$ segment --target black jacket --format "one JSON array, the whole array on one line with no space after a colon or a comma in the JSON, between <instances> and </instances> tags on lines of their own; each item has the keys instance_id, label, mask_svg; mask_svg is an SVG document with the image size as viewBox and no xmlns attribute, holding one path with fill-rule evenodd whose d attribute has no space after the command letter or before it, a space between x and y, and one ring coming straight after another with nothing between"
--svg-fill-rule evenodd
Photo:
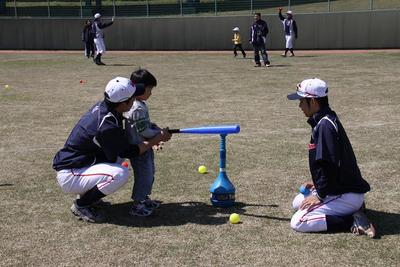
<instances>
[{"instance_id":1,"label":"black jacket","mask_svg":"<svg viewBox=\"0 0 400 267\"><path fill-rule=\"evenodd\" d=\"M104 23L99 20L94 20L93 25L92 23L92 27L94 34L94 38L104 38L104 34L102 30L103 29L112 25L113 23L113 21L112 21L105 23Z\"/></svg>"},{"instance_id":2,"label":"black jacket","mask_svg":"<svg viewBox=\"0 0 400 267\"><path fill-rule=\"evenodd\" d=\"M94 40L94 32L92 26L93 25L85 25L85 27L84 27L81 35L82 37L82 41L86 43L89 42L93 42Z\"/></svg>"},{"instance_id":3,"label":"black jacket","mask_svg":"<svg viewBox=\"0 0 400 267\"><path fill-rule=\"evenodd\" d=\"M254 22L251 27L251 31L250 36L251 36L250 41L253 45L261 45L265 44L265 39L269 31L267 23L265 21L260 19L260 20Z\"/></svg>"},{"instance_id":4,"label":"black jacket","mask_svg":"<svg viewBox=\"0 0 400 267\"><path fill-rule=\"evenodd\" d=\"M362 177L351 145L346 133L335 112L328 107L322 109L307 121L312 126L312 133L309 148L309 163L312 179L316 189L318 196L322 199L329 195L337 195L350 192L357 193L365 193L370 190L370 186Z\"/></svg>"}]
</instances>

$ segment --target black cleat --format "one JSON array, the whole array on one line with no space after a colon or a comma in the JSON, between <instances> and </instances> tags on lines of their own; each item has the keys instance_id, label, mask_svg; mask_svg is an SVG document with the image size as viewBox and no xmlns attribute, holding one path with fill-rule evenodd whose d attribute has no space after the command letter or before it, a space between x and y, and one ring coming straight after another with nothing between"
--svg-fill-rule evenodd
<instances>
[{"instance_id":1,"label":"black cleat","mask_svg":"<svg viewBox=\"0 0 400 267\"><path fill-rule=\"evenodd\" d=\"M376 230L375 228L364 213L360 211L358 211L352 215L354 219L353 224L351 228L351 232L356 235L364 235L364 234L373 239L376 235Z\"/></svg>"}]
</instances>

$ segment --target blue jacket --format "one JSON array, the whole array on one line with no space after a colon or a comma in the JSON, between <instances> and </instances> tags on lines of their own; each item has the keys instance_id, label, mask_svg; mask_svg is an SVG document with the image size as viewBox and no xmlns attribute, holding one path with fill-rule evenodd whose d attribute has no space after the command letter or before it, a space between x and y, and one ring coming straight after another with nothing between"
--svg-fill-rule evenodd
<instances>
[{"instance_id":1,"label":"blue jacket","mask_svg":"<svg viewBox=\"0 0 400 267\"><path fill-rule=\"evenodd\" d=\"M357 193L367 193L370 189L369 184L365 181L361 175L352 147L344 129L335 112L328 107L325 107L311 117L308 121L312 128L312 133L309 148L309 163L312 179L316 189L319 198L322 199L329 195L337 195L350 192Z\"/></svg>"},{"instance_id":2,"label":"blue jacket","mask_svg":"<svg viewBox=\"0 0 400 267\"><path fill-rule=\"evenodd\" d=\"M118 157L125 158L130 158L139 155L139 146L130 144L123 128L123 119L122 115L115 112L103 101L94 105L78 122L70 134L64 146L55 156L53 162L53 168L57 171L65 169L79 168L105 162L115 163Z\"/></svg>"}]
</instances>

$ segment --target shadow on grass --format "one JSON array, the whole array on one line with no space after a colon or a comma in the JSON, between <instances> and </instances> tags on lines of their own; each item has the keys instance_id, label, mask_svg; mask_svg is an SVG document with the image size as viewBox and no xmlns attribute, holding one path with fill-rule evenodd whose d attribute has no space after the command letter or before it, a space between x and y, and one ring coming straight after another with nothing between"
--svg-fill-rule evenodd
<instances>
[{"instance_id":1,"label":"shadow on grass","mask_svg":"<svg viewBox=\"0 0 400 267\"><path fill-rule=\"evenodd\" d=\"M12 186L15 184L7 183L3 183L5 184L0 184L0 187L7 186Z\"/></svg>"},{"instance_id":2,"label":"shadow on grass","mask_svg":"<svg viewBox=\"0 0 400 267\"><path fill-rule=\"evenodd\" d=\"M255 60L251 57L248 57L244 58L240 56L237 57L233 59L237 60L241 60L252 61Z\"/></svg>"},{"instance_id":3,"label":"shadow on grass","mask_svg":"<svg viewBox=\"0 0 400 267\"><path fill-rule=\"evenodd\" d=\"M276 68L287 67L291 67L291 65L287 64L272 64L267 68Z\"/></svg>"},{"instance_id":4,"label":"shadow on grass","mask_svg":"<svg viewBox=\"0 0 400 267\"><path fill-rule=\"evenodd\" d=\"M314 55L296 55L296 57L307 58L313 58L318 57L320 56Z\"/></svg>"},{"instance_id":5,"label":"shadow on grass","mask_svg":"<svg viewBox=\"0 0 400 267\"><path fill-rule=\"evenodd\" d=\"M117 64L106 64L106 66L136 66L138 65L132 64L121 64L115 63Z\"/></svg>"},{"instance_id":6,"label":"shadow on grass","mask_svg":"<svg viewBox=\"0 0 400 267\"><path fill-rule=\"evenodd\" d=\"M400 214L385 212L376 210L372 210L368 209L366 211L367 216L371 219L372 223L376 226L377 234L377 238L379 238L386 235L399 235L400 233Z\"/></svg>"},{"instance_id":7,"label":"shadow on grass","mask_svg":"<svg viewBox=\"0 0 400 267\"><path fill-rule=\"evenodd\" d=\"M254 65L253 64L254 69L253 67L254 70L260 69L258 70L267 70L273 68L279 68L292 67L292 65L288 64L272 64L268 67L264 66L258 66L258 67Z\"/></svg>"},{"instance_id":8,"label":"shadow on grass","mask_svg":"<svg viewBox=\"0 0 400 267\"><path fill-rule=\"evenodd\" d=\"M291 221L291 219L289 218L285 218L272 216L266 215L260 215L245 213L243 213L243 215L248 216L260 218L271 219L271 220L286 221Z\"/></svg>"},{"instance_id":9,"label":"shadow on grass","mask_svg":"<svg viewBox=\"0 0 400 267\"><path fill-rule=\"evenodd\" d=\"M126 202L113 205L104 210L106 218L105 223L133 227L150 227L183 225L188 223L192 223L204 225L219 225L226 224L228 220L228 216L233 212L241 214L245 216L251 216L279 220L291 220L284 218L280 218L269 216L263 216L248 214L246 214L246 206L256 206L277 208L279 206L277 205L249 204L238 202L232 207L228 208L218 208L206 203L200 202L165 203L150 216L148 217L139 217L129 215L129 211L133 202ZM227 216L220 216L221 214Z\"/></svg>"}]
</instances>

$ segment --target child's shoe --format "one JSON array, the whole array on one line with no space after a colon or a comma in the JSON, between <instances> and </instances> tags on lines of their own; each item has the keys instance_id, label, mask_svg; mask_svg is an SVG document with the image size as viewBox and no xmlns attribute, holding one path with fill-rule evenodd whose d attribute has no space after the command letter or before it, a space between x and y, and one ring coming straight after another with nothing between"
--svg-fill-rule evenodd
<instances>
[{"instance_id":1,"label":"child's shoe","mask_svg":"<svg viewBox=\"0 0 400 267\"><path fill-rule=\"evenodd\" d=\"M145 217L150 216L152 214L153 210L149 209L147 209L145 205L143 203L139 203L137 204L133 204L132 208L129 213L134 216Z\"/></svg>"},{"instance_id":2,"label":"child's shoe","mask_svg":"<svg viewBox=\"0 0 400 267\"><path fill-rule=\"evenodd\" d=\"M148 196L145 200L140 202L141 203L145 205L146 209L154 210L155 209L159 208L161 205L162 201L156 200L151 200Z\"/></svg>"}]
</instances>

